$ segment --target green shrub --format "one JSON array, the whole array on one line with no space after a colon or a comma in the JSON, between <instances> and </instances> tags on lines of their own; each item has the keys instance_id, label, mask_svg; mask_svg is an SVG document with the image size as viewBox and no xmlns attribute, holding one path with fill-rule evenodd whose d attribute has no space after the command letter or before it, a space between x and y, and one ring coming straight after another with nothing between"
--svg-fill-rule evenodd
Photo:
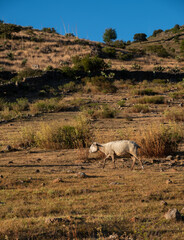
<instances>
[{"instance_id":1,"label":"green shrub","mask_svg":"<svg viewBox=\"0 0 184 240\"><path fill-rule=\"evenodd\" d=\"M148 105L141 104L137 104L133 106L128 109L129 112L136 113L146 113L150 112L150 109Z\"/></svg>"},{"instance_id":2,"label":"green shrub","mask_svg":"<svg viewBox=\"0 0 184 240\"><path fill-rule=\"evenodd\" d=\"M36 70L29 68L26 69L17 73L19 74L15 77L11 79L12 81L17 82L17 81L19 82L23 80L24 78L29 77L41 76L43 72L40 70L36 69Z\"/></svg>"},{"instance_id":3,"label":"green shrub","mask_svg":"<svg viewBox=\"0 0 184 240\"><path fill-rule=\"evenodd\" d=\"M141 70L142 68L139 64L135 63L133 64L132 64L131 68L134 70Z\"/></svg>"},{"instance_id":4,"label":"green shrub","mask_svg":"<svg viewBox=\"0 0 184 240\"><path fill-rule=\"evenodd\" d=\"M160 66L156 66L153 68L153 72L163 72L165 69L165 67Z\"/></svg>"},{"instance_id":5,"label":"green shrub","mask_svg":"<svg viewBox=\"0 0 184 240\"><path fill-rule=\"evenodd\" d=\"M0 98L0 111L2 111L4 107L6 102L5 101L3 98Z\"/></svg>"},{"instance_id":6,"label":"green shrub","mask_svg":"<svg viewBox=\"0 0 184 240\"><path fill-rule=\"evenodd\" d=\"M62 87L62 91L67 92L75 92L77 89L77 87L74 81L70 81L70 82L63 85ZM61 88L60 89L61 91Z\"/></svg>"},{"instance_id":7,"label":"green shrub","mask_svg":"<svg viewBox=\"0 0 184 240\"><path fill-rule=\"evenodd\" d=\"M149 88L145 89L136 89L131 92L135 95L138 95L143 96L141 95L146 95L150 96L155 95L158 93L152 90L154 89L150 89Z\"/></svg>"},{"instance_id":8,"label":"green shrub","mask_svg":"<svg viewBox=\"0 0 184 240\"><path fill-rule=\"evenodd\" d=\"M22 27L14 24L8 24L1 22L0 23L0 38L11 39L12 37L12 33L21 31L22 29Z\"/></svg>"},{"instance_id":9,"label":"green shrub","mask_svg":"<svg viewBox=\"0 0 184 240\"><path fill-rule=\"evenodd\" d=\"M90 81L92 85L96 87L98 91L106 93L112 93L116 92L117 89L116 88L111 81L107 79L103 76L97 76L87 79L87 81Z\"/></svg>"},{"instance_id":10,"label":"green shrub","mask_svg":"<svg viewBox=\"0 0 184 240\"><path fill-rule=\"evenodd\" d=\"M180 48L181 52L184 52L184 38L181 42Z\"/></svg>"},{"instance_id":11,"label":"green shrub","mask_svg":"<svg viewBox=\"0 0 184 240\"><path fill-rule=\"evenodd\" d=\"M162 84L166 84L167 80L165 79L153 79L152 83L153 82L155 84L160 84L158 85Z\"/></svg>"},{"instance_id":12,"label":"green shrub","mask_svg":"<svg viewBox=\"0 0 184 240\"><path fill-rule=\"evenodd\" d=\"M43 32L52 33L56 33L56 30L53 28L43 28L42 30Z\"/></svg>"},{"instance_id":13,"label":"green shrub","mask_svg":"<svg viewBox=\"0 0 184 240\"><path fill-rule=\"evenodd\" d=\"M135 37L133 37L135 42L147 41L147 37L146 39L147 35L144 33L138 33L133 36Z\"/></svg>"},{"instance_id":14,"label":"green shrub","mask_svg":"<svg viewBox=\"0 0 184 240\"><path fill-rule=\"evenodd\" d=\"M181 91L169 93L169 96L173 98L174 99L184 99L184 90L181 90Z\"/></svg>"},{"instance_id":15,"label":"green shrub","mask_svg":"<svg viewBox=\"0 0 184 240\"><path fill-rule=\"evenodd\" d=\"M22 60L21 65L23 67L26 65L27 61L26 57L25 59Z\"/></svg>"},{"instance_id":16,"label":"green shrub","mask_svg":"<svg viewBox=\"0 0 184 240\"><path fill-rule=\"evenodd\" d=\"M138 103L145 104L163 104L165 99L163 96L146 96L148 97L143 97L136 100Z\"/></svg>"},{"instance_id":17,"label":"green shrub","mask_svg":"<svg viewBox=\"0 0 184 240\"><path fill-rule=\"evenodd\" d=\"M116 103L121 107L124 107L126 102L125 100L121 100Z\"/></svg>"},{"instance_id":18,"label":"green shrub","mask_svg":"<svg viewBox=\"0 0 184 240\"><path fill-rule=\"evenodd\" d=\"M93 118L95 119L100 118L104 119L102 118L115 118L117 115L117 110L113 108L111 108L106 104L102 105L103 106L99 105L93 105L86 107L88 108L84 107L83 110L83 114L87 117Z\"/></svg>"},{"instance_id":19,"label":"green shrub","mask_svg":"<svg viewBox=\"0 0 184 240\"><path fill-rule=\"evenodd\" d=\"M124 40L117 40L112 43L110 44L113 45L115 47L123 49L126 47L126 43L124 42L122 41Z\"/></svg>"},{"instance_id":20,"label":"green shrub","mask_svg":"<svg viewBox=\"0 0 184 240\"><path fill-rule=\"evenodd\" d=\"M152 46L147 46L146 50L151 53L155 54L159 57L167 58L169 55L169 54L166 50L162 45L150 45Z\"/></svg>"},{"instance_id":21,"label":"green shrub","mask_svg":"<svg viewBox=\"0 0 184 240\"><path fill-rule=\"evenodd\" d=\"M7 53L7 58L12 61L13 59L14 61L14 54L12 52L8 52L10 53Z\"/></svg>"},{"instance_id":22,"label":"green shrub","mask_svg":"<svg viewBox=\"0 0 184 240\"><path fill-rule=\"evenodd\" d=\"M24 111L28 110L29 106L29 102L27 98L19 98L17 99L16 100L16 101L13 107L13 110L18 111Z\"/></svg>"},{"instance_id":23,"label":"green shrub","mask_svg":"<svg viewBox=\"0 0 184 240\"><path fill-rule=\"evenodd\" d=\"M102 47L102 52L105 53L106 57L113 58L117 57L116 56L116 50L114 48L110 47L104 47L103 49Z\"/></svg>"},{"instance_id":24,"label":"green shrub","mask_svg":"<svg viewBox=\"0 0 184 240\"><path fill-rule=\"evenodd\" d=\"M81 119L79 119L72 125L61 125L56 122L57 123L41 124L38 129L39 130L35 130L30 127L26 128L23 128L20 137L20 139L18 139L16 144L19 145L26 147L38 147L48 149L66 149L73 148L88 147L90 142L91 142L91 136L90 129L88 124L85 120Z\"/></svg>"},{"instance_id":25,"label":"green shrub","mask_svg":"<svg viewBox=\"0 0 184 240\"><path fill-rule=\"evenodd\" d=\"M96 56L94 57L89 56L91 55L86 55L85 57L81 58L78 56L72 58L73 65L74 63L73 69L79 71L84 71L86 73L99 73L101 71L105 70L107 67L107 65L104 60Z\"/></svg>"},{"instance_id":26,"label":"green shrub","mask_svg":"<svg viewBox=\"0 0 184 240\"><path fill-rule=\"evenodd\" d=\"M154 30L153 35L151 36L155 37L159 34L163 32L163 30L159 29L158 30Z\"/></svg>"},{"instance_id":27,"label":"green shrub","mask_svg":"<svg viewBox=\"0 0 184 240\"><path fill-rule=\"evenodd\" d=\"M125 53L119 52L117 57L119 57L117 58L124 61L128 61L134 58L134 54L132 53Z\"/></svg>"},{"instance_id":28,"label":"green shrub","mask_svg":"<svg viewBox=\"0 0 184 240\"><path fill-rule=\"evenodd\" d=\"M59 107L58 99L56 98L52 98L50 99L42 100L38 100L38 101L30 105L30 108L31 112L35 114L36 113L45 113L49 112L58 111L60 110L60 105Z\"/></svg>"},{"instance_id":29,"label":"green shrub","mask_svg":"<svg viewBox=\"0 0 184 240\"><path fill-rule=\"evenodd\" d=\"M76 71L71 68L72 67L67 66L63 66L61 69L62 72L65 77L70 78L74 78L76 74Z\"/></svg>"}]
</instances>

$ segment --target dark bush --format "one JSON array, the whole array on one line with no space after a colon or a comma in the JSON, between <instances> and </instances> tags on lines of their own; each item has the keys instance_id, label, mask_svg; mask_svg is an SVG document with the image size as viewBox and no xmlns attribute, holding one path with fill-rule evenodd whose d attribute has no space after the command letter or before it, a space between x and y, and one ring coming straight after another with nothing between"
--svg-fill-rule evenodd
<instances>
[{"instance_id":1,"label":"dark bush","mask_svg":"<svg viewBox=\"0 0 184 240\"><path fill-rule=\"evenodd\" d=\"M119 57L117 58L124 61L128 61L134 58L134 54L132 53L125 53L119 52L117 57Z\"/></svg>"},{"instance_id":2,"label":"dark bush","mask_svg":"<svg viewBox=\"0 0 184 240\"><path fill-rule=\"evenodd\" d=\"M157 55L159 57L161 57L165 58L169 56L169 54L166 50L162 45L150 45L152 46L147 46L146 50L151 53L153 53Z\"/></svg>"},{"instance_id":3,"label":"dark bush","mask_svg":"<svg viewBox=\"0 0 184 240\"><path fill-rule=\"evenodd\" d=\"M41 76L43 72L42 71L37 69L36 70L30 69L32 68L28 68L24 70L19 72L17 76L11 79L11 80L15 82L18 81L18 82L23 80L24 78L29 77Z\"/></svg>"},{"instance_id":4,"label":"dark bush","mask_svg":"<svg viewBox=\"0 0 184 240\"><path fill-rule=\"evenodd\" d=\"M155 37L162 32L164 31L161 29L159 29L154 31L152 36Z\"/></svg>"},{"instance_id":5,"label":"dark bush","mask_svg":"<svg viewBox=\"0 0 184 240\"><path fill-rule=\"evenodd\" d=\"M116 56L116 50L114 48L110 47L104 47L102 50L103 53L105 53L106 57L113 58L117 57Z\"/></svg>"},{"instance_id":6,"label":"dark bush","mask_svg":"<svg viewBox=\"0 0 184 240\"><path fill-rule=\"evenodd\" d=\"M134 41L137 42L143 41L147 41L147 37L146 39L147 35L143 33L138 33L134 35Z\"/></svg>"},{"instance_id":7,"label":"dark bush","mask_svg":"<svg viewBox=\"0 0 184 240\"><path fill-rule=\"evenodd\" d=\"M107 64L104 61L104 60L100 58L95 56L96 57L92 57L89 55L84 56L86 57L81 58L78 56L72 58L73 65L74 63L73 69L79 71L84 71L86 73L99 73L101 71L106 69L107 68Z\"/></svg>"},{"instance_id":8,"label":"dark bush","mask_svg":"<svg viewBox=\"0 0 184 240\"><path fill-rule=\"evenodd\" d=\"M43 32L52 33L56 33L56 30L53 28L43 28L42 30Z\"/></svg>"},{"instance_id":9,"label":"dark bush","mask_svg":"<svg viewBox=\"0 0 184 240\"><path fill-rule=\"evenodd\" d=\"M117 40L115 41L111 44L115 47L124 49L126 47L126 43L124 42L122 41L124 40Z\"/></svg>"},{"instance_id":10,"label":"dark bush","mask_svg":"<svg viewBox=\"0 0 184 240\"><path fill-rule=\"evenodd\" d=\"M117 88L113 85L111 81L107 79L103 76L96 76L94 77L86 79L91 82L92 85L97 87L98 91L104 92L105 93L110 92L108 93L112 93L116 92Z\"/></svg>"},{"instance_id":11,"label":"dark bush","mask_svg":"<svg viewBox=\"0 0 184 240\"><path fill-rule=\"evenodd\" d=\"M0 23L0 38L6 38L10 39L12 37L12 33L14 32L18 32L22 30L22 27L14 24L8 24L1 22Z\"/></svg>"}]
</instances>

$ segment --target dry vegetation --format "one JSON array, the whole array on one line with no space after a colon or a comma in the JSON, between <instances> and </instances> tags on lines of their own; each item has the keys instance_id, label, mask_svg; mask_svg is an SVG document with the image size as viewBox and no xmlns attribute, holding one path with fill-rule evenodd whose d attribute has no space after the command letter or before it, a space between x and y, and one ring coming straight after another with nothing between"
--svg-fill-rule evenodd
<instances>
[{"instance_id":1,"label":"dry vegetation","mask_svg":"<svg viewBox=\"0 0 184 240\"><path fill-rule=\"evenodd\" d=\"M97 47L94 43L90 42L83 47L75 37L66 38L55 33L46 33L39 31L29 31L25 29L16 34L21 38L6 41L7 50L3 46L5 39L2 39L0 56L3 61L2 68L18 70L37 64L42 71L49 65L59 68L61 60L63 65L69 64L63 71L62 79L53 84L44 84L38 89L33 85L28 85L28 90L17 86L18 91L0 99L0 239L122 239L126 240L159 239L184 239L184 229L183 225L184 213L183 197L184 193L183 187L184 159L184 113L184 82L180 79L155 79L151 81L132 79L115 79L113 72L113 68L119 69L123 65L129 69L132 65L137 68L137 58L129 62L112 59L112 73L103 71L94 75L87 69L85 63L92 63L92 68L97 63L103 63L99 58L81 57L91 52L91 48ZM137 164L134 171L130 171L131 160L128 155L117 160L117 168L113 170L113 165L110 160L104 170L102 166L102 154L88 154L88 147L94 141L101 143L119 139L128 139L135 140L141 147L139 154L143 161L145 168L142 172ZM165 219L163 214L171 208L178 208L183 218L179 221ZM149 69L153 70L153 65L150 61L159 57L146 55L140 60L141 70ZM172 69L176 64L182 72L183 63L171 58L163 60L159 59L165 67L173 62ZM15 60L6 59L6 63L12 63L12 65L5 65L5 55L11 50ZM153 39L144 44L134 43L127 47L126 52L134 45L141 49ZM22 82L26 72L19 74L14 81ZM38 39L44 38L44 42L30 41L30 34ZM71 55L79 55L78 65L71 60ZM77 75L76 69L84 69L81 75ZM63 44L69 40L68 46ZM24 62L25 66L20 66L25 58ZM168 44L163 42L164 48ZM167 159L168 154L173 156ZM106 58L107 64L110 59Z\"/></svg>"}]
</instances>

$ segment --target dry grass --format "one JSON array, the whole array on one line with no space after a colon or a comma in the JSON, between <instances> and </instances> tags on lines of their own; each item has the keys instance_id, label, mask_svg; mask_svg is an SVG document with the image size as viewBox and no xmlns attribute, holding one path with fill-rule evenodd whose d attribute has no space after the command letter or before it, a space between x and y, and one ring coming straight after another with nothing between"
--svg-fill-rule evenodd
<instances>
[{"instance_id":1,"label":"dry grass","mask_svg":"<svg viewBox=\"0 0 184 240\"><path fill-rule=\"evenodd\" d=\"M164 112L164 117L168 120L175 121L177 122L184 121L184 110L183 108L173 107L172 108L166 109Z\"/></svg>"},{"instance_id":2,"label":"dry grass","mask_svg":"<svg viewBox=\"0 0 184 240\"><path fill-rule=\"evenodd\" d=\"M141 146L141 150L140 151L141 155L148 157L165 157L168 155L175 153L178 149L179 144L184 138L184 133L181 129L181 126L174 123L172 124L167 125L156 123L151 125L150 125L146 128L144 128L140 129L136 135L136 142Z\"/></svg>"},{"instance_id":3,"label":"dry grass","mask_svg":"<svg viewBox=\"0 0 184 240\"><path fill-rule=\"evenodd\" d=\"M109 167L103 170L97 166L94 160L83 163L83 171L79 166L75 164L75 156L76 152L65 152L65 154L58 157L58 152L45 152L38 165L37 160L41 154L38 150L27 154L23 152L17 153L11 153L12 161L16 162L17 156L20 160L17 163L16 172L14 168L10 168L7 164L9 154L4 155L3 167L1 173L4 177L1 181L0 185L1 189L0 193L2 208L0 215L1 219L0 235L1 239L5 238L14 239L18 238L23 239L33 238L40 239L86 239L99 238L103 239L114 232L120 236L134 237L136 239L155 239L155 235L159 239L182 239L183 222L167 221L164 218L164 213L170 208L177 207L180 212L182 208L183 180L183 175L181 171L173 172L167 171L159 173L157 165L146 166L144 171L136 171L131 172L127 167L118 162L118 169L114 170ZM45 221L49 218L60 218L61 220L49 224ZM86 172L87 178L79 178L76 174L80 171ZM61 178L63 182L55 183L52 181L57 178ZM172 179L173 183L169 185L165 184L168 178ZM168 206L161 205L162 200L167 202ZM23 167L27 161L27 167ZM40 172L36 173L37 168ZM25 156L23 160L21 156Z\"/></svg>"}]
</instances>

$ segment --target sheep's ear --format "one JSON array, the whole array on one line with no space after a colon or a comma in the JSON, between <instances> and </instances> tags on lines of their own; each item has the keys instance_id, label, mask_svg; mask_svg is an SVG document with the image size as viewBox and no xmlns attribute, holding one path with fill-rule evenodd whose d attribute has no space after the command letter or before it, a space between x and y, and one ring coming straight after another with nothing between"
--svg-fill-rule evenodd
<instances>
[{"instance_id":1,"label":"sheep's ear","mask_svg":"<svg viewBox=\"0 0 184 240\"><path fill-rule=\"evenodd\" d=\"M95 144L98 146L103 146L101 144L97 143Z\"/></svg>"}]
</instances>

